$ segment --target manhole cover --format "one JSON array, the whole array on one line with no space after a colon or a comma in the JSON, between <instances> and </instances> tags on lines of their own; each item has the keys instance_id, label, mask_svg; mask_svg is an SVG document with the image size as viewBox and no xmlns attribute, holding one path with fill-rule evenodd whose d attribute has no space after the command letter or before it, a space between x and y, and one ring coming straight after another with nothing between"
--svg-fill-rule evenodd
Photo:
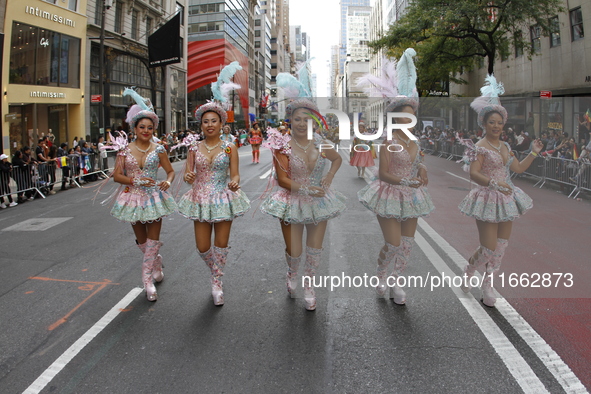
<instances>
[{"instance_id":1,"label":"manhole cover","mask_svg":"<svg viewBox=\"0 0 591 394\"><path fill-rule=\"evenodd\" d=\"M26 220L17 224L3 229L2 231L44 231L50 228L60 224L68 220L72 219L72 217L64 217L60 218L37 218Z\"/></svg>"}]
</instances>

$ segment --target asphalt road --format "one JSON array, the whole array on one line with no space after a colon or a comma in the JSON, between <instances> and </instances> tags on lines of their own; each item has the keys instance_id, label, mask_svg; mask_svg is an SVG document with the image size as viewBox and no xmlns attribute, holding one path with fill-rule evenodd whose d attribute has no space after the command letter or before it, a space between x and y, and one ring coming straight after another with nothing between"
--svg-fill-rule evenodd
<instances>
[{"instance_id":1,"label":"asphalt road","mask_svg":"<svg viewBox=\"0 0 591 394\"><path fill-rule=\"evenodd\" d=\"M158 286L159 301L150 304L141 288L141 255L134 243L132 227L109 216L109 208L92 201L97 189L94 184L0 211L0 392L87 393L281 393L285 392L394 393L457 392L484 393L586 392L591 386L591 309L589 305L591 270L583 252L588 240L590 202L570 200L550 189L536 189L528 178L515 180L534 200L535 208L516 222L502 272L515 274L552 272L573 274L574 285L543 288L504 285L496 310L481 306L478 290L466 295L454 287L431 286L437 277L457 275L478 243L473 220L460 215L456 207L471 185L458 164L427 155L435 212L420 224L408 274L424 279L424 286L410 286L405 307L377 297L371 286L320 288L316 312L305 311L303 299L289 297L285 288L284 248L278 222L257 210L271 167L270 152L262 150L261 164L250 164L249 147L240 149L242 187L252 201L252 211L234 221L224 282L225 306L215 308L211 298L207 268L196 253L192 223L178 214L164 219L162 234L165 278ZM347 196L348 211L329 223L319 275L333 278L374 276L376 256L383 242L376 218L357 202L356 193L367 181L356 177L356 169L344 163L332 185Z\"/></svg>"}]
</instances>

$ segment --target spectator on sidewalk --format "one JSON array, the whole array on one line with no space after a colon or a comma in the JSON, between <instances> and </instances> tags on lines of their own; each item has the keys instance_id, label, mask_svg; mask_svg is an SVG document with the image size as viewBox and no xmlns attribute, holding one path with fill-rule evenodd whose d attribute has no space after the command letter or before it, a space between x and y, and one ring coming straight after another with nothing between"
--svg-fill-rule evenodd
<instances>
[{"instance_id":1,"label":"spectator on sidewalk","mask_svg":"<svg viewBox=\"0 0 591 394\"><path fill-rule=\"evenodd\" d=\"M529 138L528 133L524 132L521 132L518 138L522 142L518 143L515 147L515 150L519 152L523 152L529 149L532 142L533 141Z\"/></svg>"},{"instance_id":2,"label":"spectator on sidewalk","mask_svg":"<svg viewBox=\"0 0 591 394\"><path fill-rule=\"evenodd\" d=\"M49 150L48 156L48 160L46 166L49 178L49 194L52 195L57 194L53 189L56 180L57 154L58 148L53 144Z\"/></svg>"},{"instance_id":3,"label":"spectator on sidewalk","mask_svg":"<svg viewBox=\"0 0 591 394\"><path fill-rule=\"evenodd\" d=\"M14 156L12 162L13 166L18 166L21 170L21 175L19 178L23 184L21 189L20 185L19 190L32 189L32 174L33 166L36 165L36 161L31 157L31 148L27 146L24 146L22 152L17 151ZM29 200L33 200L35 192L32 190L27 190L23 195ZM23 194L19 194L19 198L22 198ZM17 156L17 153L20 153L20 156ZM24 202L24 198L22 201Z\"/></svg>"},{"instance_id":4,"label":"spectator on sidewalk","mask_svg":"<svg viewBox=\"0 0 591 394\"><path fill-rule=\"evenodd\" d=\"M4 209L8 207L13 207L19 204L13 201L9 184L13 169L12 165L8 161L8 157L5 153L0 155L0 208ZM6 194L9 203L7 206L5 203L4 197L1 197Z\"/></svg>"},{"instance_id":5,"label":"spectator on sidewalk","mask_svg":"<svg viewBox=\"0 0 591 394\"><path fill-rule=\"evenodd\" d=\"M57 155L59 161L62 157L66 157L66 165L61 164L62 174L62 182L60 190L67 190L66 185L70 176L70 171L69 160L67 159L68 155L68 144L65 142L59 146Z\"/></svg>"},{"instance_id":6,"label":"spectator on sidewalk","mask_svg":"<svg viewBox=\"0 0 591 394\"><path fill-rule=\"evenodd\" d=\"M40 180L46 183L50 182L49 181L48 170L46 163L49 159L47 156L48 152L48 147L47 149L45 138L43 138L38 140L38 145L35 150L35 158L38 163L38 171Z\"/></svg>"},{"instance_id":7,"label":"spectator on sidewalk","mask_svg":"<svg viewBox=\"0 0 591 394\"><path fill-rule=\"evenodd\" d=\"M108 160L107 151L102 149L105 145L103 136L100 136L98 140L97 148L99 152L100 159L99 164L101 172L102 171L106 174L108 174ZM101 176L104 180L105 178Z\"/></svg>"}]
</instances>

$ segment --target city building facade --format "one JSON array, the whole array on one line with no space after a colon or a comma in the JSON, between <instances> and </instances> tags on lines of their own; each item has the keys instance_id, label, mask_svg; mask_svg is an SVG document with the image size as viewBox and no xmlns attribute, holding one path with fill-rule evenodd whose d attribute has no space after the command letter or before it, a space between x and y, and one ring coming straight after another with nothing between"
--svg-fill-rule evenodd
<instances>
[{"instance_id":1,"label":"city building facade","mask_svg":"<svg viewBox=\"0 0 591 394\"><path fill-rule=\"evenodd\" d=\"M537 52L531 59L518 48L506 59L497 59L495 65L495 77L504 84L505 93L501 99L509 114L508 127L518 130L532 130L528 125L533 123L533 132L538 137L542 131L551 130L565 132L579 140L585 133L583 127L589 129L589 122L585 122L585 115L591 108L591 37L585 37L585 30L591 31L591 0L570 0L563 4L567 11L554 16L556 29L549 37L543 37L537 26L531 26L521 33L529 38ZM478 96L488 70L483 63L481 68L460 75L468 81L468 85L451 85L451 94L471 97ZM469 108L465 107L455 115L451 122L455 128L466 124L471 128L476 128L476 120Z\"/></svg>"},{"instance_id":2,"label":"city building facade","mask_svg":"<svg viewBox=\"0 0 591 394\"><path fill-rule=\"evenodd\" d=\"M28 0L6 0L5 6L2 53L2 82L3 100L1 109L2 121L2 152L9 155L26 146L33 146L37 144L37 140L48 133L51 128L56 143L67 142L75 136L84 135L81 131L85 130L85 105L90 98L86 96L86 82L82 77L87 61L85 54L87 45L86 34L86 0L71 0L67 2Z\"/></svg>"},{"instance_id":3,"label":"city building facade","mask_svg":"<svg viewBox=\"0 0 591 394\"><path fill-rule=\"evenodd\" d=\"M146 0L130 2L119 0L88 0L87 8L88 24L86 35L88 42L86 53L87 65L85 72L86 92L85 111L87 118L87 129L79 135L94 141L99 135L122 126L127 132L128 127L124 120L128 109L133 102L131 98L122 96L124 89L133 86L140 95L150 99L160 120L158 134L161 135L187 128L186 75L186 35L187 17L185 0ZM150 67L148 38L178 14L180 19L180 62L162 66Z\"/></svg>"}]
</instances>

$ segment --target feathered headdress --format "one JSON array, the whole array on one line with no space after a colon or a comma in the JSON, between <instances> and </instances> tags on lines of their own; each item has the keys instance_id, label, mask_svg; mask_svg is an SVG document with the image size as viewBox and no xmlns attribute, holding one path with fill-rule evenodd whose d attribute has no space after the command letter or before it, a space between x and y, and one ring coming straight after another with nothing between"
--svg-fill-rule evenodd
<instances>
[{"instance_id":1,"label":"feathered headdress","mask_svg":"<svg viewBox=\"0 0 591 394\"><path fill-rule=\"evenodd\" d=\"M201 124L201 119L204 113L212 111L219 115L223 126L227 120L227 114L229 94L232 90L241 88L241 85L231 82L231 81L236 72L242 69L238 61L234 61L226 66L221 70L217 80L211 85L212 93L215 99L197 108L195 112L195 117L198 124Z\"/></svg>"},{"instance_id":2,"label":"feathered headdress","mask_svg":"<svg viewBox=\"0 0 591 394\"><path fill-rule=\"evenodd\" d=\"M276 83L278 87L282 88L286 96L293 100L286 106L286 117L290 120L296 109L305 108L312 112L312 116L318 124L328 130L328 126L324 117L320 113L318 106L310 98L311 94L304 84L289 73L279 73L276 78ZM306 62L300 70L301 72L303 67L308 67Z\"/></svg>"},{"instance_id":3,"label":"feathered headdress","mask_svg":"<svg viewBox=\"0 0 591 394\"><path fill-rule=\"evenodd\" d=\"M129 125L131 131L136 127L137 121L143 118L148 118L152 120L155 129L158 129L159 119L154 110L150 100L143 97L134 90L130 88L126 88L123 93L123 96L130 96L136 103L129 110L126 117L126 121Z\"/></svg>"},{"instance_id":4,"label":"feathered headdress","mask_svg":"<svg viewBox=\"0 0 591 394\"><path fill-rule=\"evenodd\" d=\"M299 81L302 85L305 93L307 97L312 97L311 86L312 88L310 73L310 62L315 58L311 58L306 61L302 63L298 66L298 70L296 72Z\"/></svg>"},{"instance_id":5,"label":"feathered headdress","mask_svg":"<svg viewBox=\"0 0 591 394\"><path fill-rule=\"evenodd\" d=\"M368 96L385 98L389 103L386 108L386 113L398 107L408 105L412 107L415 112L418 110L419 104L418 93L416 87L417 74L415 65L413 59L417 52L412 48L407 48L398 62L394 59L383 58L382 63L381 76L375 76L370 74L366 74L357 80L357 86L362 87Z\"/></svg>"},{"instance_id":6,"label":"feathered headdress","mask_svg":"<svg viewBox=\"0 0 591 394\"><path fill-rule=\"evenodd\" d=\"M484 117L490 112L498 112L502 117L505 124L509 116L508 115L506 109L502 106L499 98L504 92L503 84L497 81L493 75L488 75L485 79L485 84L480 90L481 96L473 100L471 106L478 114L477 124L484 130Z\"/></svg>"}]
</instances>

